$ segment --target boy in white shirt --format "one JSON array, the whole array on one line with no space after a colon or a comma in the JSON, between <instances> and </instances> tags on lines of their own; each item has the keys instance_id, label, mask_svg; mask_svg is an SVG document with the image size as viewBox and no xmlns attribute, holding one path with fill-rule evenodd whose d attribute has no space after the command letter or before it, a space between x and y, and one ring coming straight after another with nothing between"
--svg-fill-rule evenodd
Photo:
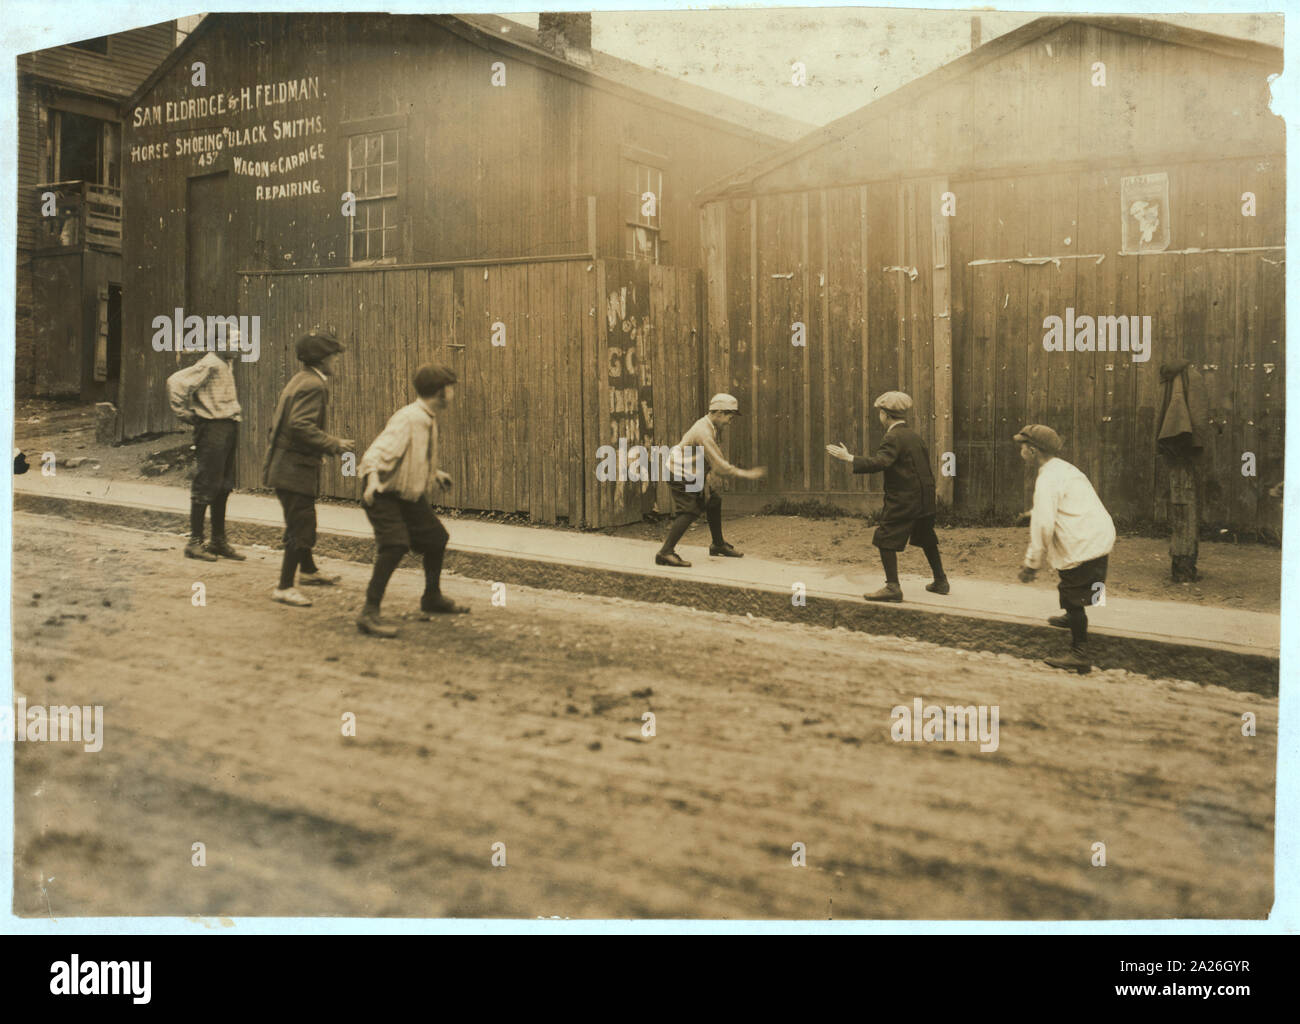
<instances>
[{"instance_id":1,"label":"boy in white shirt","mask_svg":"<svg viewBox=\"0 0 1300 1024\"><path fill-rule=\"evenodd\" d=\"M1022 583L1034 580L1045 556L1059 577L1058 587L1060 604L1066 615L1049 618L1049 623L1071 629L1071 650L1066 657L1045 659L1048 665L1085 674L1093 667L1087 652L1087 606L1099 603L1103 595L1109 556L1116 538L1113 521L1084 473L1056 456L1062 445L1059 434L1044 425L1027 425L1014 436L1024 461L1037 467L1030 527L1030 540L1019 578Z\"/></svg>"}]
</instances>

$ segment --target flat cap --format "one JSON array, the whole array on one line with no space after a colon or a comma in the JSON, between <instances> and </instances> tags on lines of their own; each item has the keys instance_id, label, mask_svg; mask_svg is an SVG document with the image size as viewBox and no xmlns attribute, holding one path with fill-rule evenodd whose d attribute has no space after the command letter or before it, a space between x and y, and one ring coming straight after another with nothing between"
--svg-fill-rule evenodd
<instances>
[{"instance_id":1,"label":"flat cap","mask_svg":"<svg viewBox=\"0 0 1300 1024\"><path fill-rule=\"evenodd\" d=\"M899 416L903 415L912 409L913 405L912 399L907 394L897 391L890 391L879 396L874 403L874 407Z\"/></svg>"},{"instance_id":2,"label":"flat cap","mask_svg":"<svg viewBox=\"0 0 1300 1024\"><path fill-rule=\"evenodd\" d=\"M343 348L332 328L316 326L297 340L295 348L298 359L304 363L315 364L331 354L342 352Z\"/></svg>"},{"instance_id":3,"label":"flat cap","mask_svg":"<svg viewBox=\"0 0 1300 1024\"><path fill-rule=\"evenodd\" d=\"M1012 437L1014 441L1027 443L1036 448L1049 454L1055 455L1061 450L1062 441L1059 435L1051 428L1045 425L1031 424L1024 427Z\"/></svg>"},{"instance_id":4,"label":"flat cap","mask_svg":"<svg viewBox=\"0 0 1300 1024\"><path fill-rule=\"evenodd\" d=\"M709 407L709 411L729 411L739 413L739 409L738 400L732 395L725 393L719 393L714 395L710 401Z\"/></svg>"},{"instance_id":5,"label":"flat cap","mask_svg":"<svg viewBox=\"0 0 1300 1024\"><path fill-rule=\"evenodd\" d=\"M446 386L457 383L457 377L451 369L442 365L429 363L420 366L414 377L413 382L417 394L423 398L431 397Z\"/></svg>"}]
</instances>

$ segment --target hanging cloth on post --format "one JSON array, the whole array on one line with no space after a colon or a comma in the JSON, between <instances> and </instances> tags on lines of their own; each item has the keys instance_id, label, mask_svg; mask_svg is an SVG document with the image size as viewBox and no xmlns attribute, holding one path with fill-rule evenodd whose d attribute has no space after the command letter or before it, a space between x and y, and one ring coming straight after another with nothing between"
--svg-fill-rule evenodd
<instances>
[{"instance_id":1,"label":"hanging cloth on post","mask_svg":"<svg viewBox=\"0 0 1300 1024\"><path fill-rule=\"evenodd\" d=\"M1205 447L1208 405L1203 381L1199 372L1190 361L1183 360L1162 365L1160 369L1160 377L1163 388L1163 401L1159 420L1158 449L1161 454L1173 458L1196 458Z\"/></svg>"}]
</instances>

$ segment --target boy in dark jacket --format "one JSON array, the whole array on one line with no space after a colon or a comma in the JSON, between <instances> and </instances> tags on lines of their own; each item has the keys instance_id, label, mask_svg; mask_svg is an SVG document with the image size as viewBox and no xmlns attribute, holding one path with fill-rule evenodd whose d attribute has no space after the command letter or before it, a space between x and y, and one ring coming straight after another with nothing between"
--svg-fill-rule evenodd
<instances>
[{"instance_id":1,"label":"boy in dark jacket","mask_svg":"<svg viewBox=\"0 0 1300 1024\"><path fill-rule=\"evenodd\" d=\"M934 479L926 446L919 436L906 424L905 418L912 405L910 397L901 392L886 392L874 404L886 433L881 445L873 456L853 456L842 444L826 445L827 453L841 461L852 463L854 473L884 472L884 501L873 543L879 550L887 582L881 590L863 596L870 601L901 602L903 598L897 567L897 554L910 543L923 549L935 578L925 589L932 593L949 594L950 586L943 568L934 527L936 507Z\"/></svg>"},{"instance_id":2,"label":"boy in dark jacket","mask_svg":"<svg viewBox=\"0 0 1300 1024\"><path fill-rule=\"evenodd\" d=\"M340 579L320 573L311 556L316 537L315 499L318 495L321 456L354 449L356 440L333 437L324 430L328 401L328 381L342 347L331 329L314 328L297 341L296 354L304 366L283 389L275 411L263 474L263 485L274 488L285 515L285 548L279 585L272 593L272 600L295 606L309 606L312 602L294 587L296 571L301 567L303 585L335 585Z\"/></svg>"}]
</instances>

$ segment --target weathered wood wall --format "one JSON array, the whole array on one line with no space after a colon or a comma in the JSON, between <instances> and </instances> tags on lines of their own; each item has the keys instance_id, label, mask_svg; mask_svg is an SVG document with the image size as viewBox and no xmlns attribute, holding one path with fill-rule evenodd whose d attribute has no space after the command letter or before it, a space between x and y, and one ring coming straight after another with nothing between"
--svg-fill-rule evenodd
<instances>
[{"instance_id":1,"label":"weathered wood wall","mask_svg":"<svg viewBox=\"0 0 1300 1024\"><path fill-rule=\"evenodd\" d=\"M725 170L775 148L771 140L685 110L675 111L583 77L575 67L558 73L536 54L509 56L498 41L474 42L474 33L422 15L210 15L179 62L164 71L126 115L124 253L126 261L123 435L173 427L161 383L177 361L148 349L152 318L221 291L205 287L201 296L187 295L187 268L210 255L215 266L202 278L232 282L238 271L347 267L349 222L342 212L341 195L347 188L349 133L394 128L399 132L398 213L401 242L396 264L569 255L591 250L587 197L596 196L596 255L621 258L621 160L628 144L660 154L666 159L663 210L667 260L682 266L700 265L695 211L689 196ZM216 115L167 123L165 104L219 96L240 100ZM309 98L267 106L256 91L265 84L305 80L312 85ZM242 163L289 156L310 150L300 167L266 177L241 173ZM219 151L176 155L180 140L233 131ZM307 195L258 199L256 188L303 180L320 186ZM196 217L191 199L198 192L229 213L218 222ZM191 85L191 65L206 66L208 87ZM505 87L492 86L493 64L505 64ZM164 123L153 123L147 112L162 104ZM245 142L247 131L266 131L266 141ZM292 137L275 140L275 129L289 124ZM168 156L140 147L168 144Z\"/></svg>"},{"instance_id":2,"label":"weathered wood wall","mask_svg":"<svg viewBox=\"0 0 1300 1024\"><path fill-rule=\"evenodd\" d=\"M1249 529L1264 521L1267 488L1282 478L1285 177L1282 125L1267 109L1267 64L1249 43L1229 53L1069 21L1021 46L994 44L833 126L839 135L817 145L797 144L703 202L701 225L708 279L708 370L712 390L732 390L752 413L737 426L731 454L748 464L769 464L768 480L738 487L756 505L780 496L872 505L880 477L853 477L822 453L825 441L842 441L855 451L872 450L881 434L869 404L879 392L899 388L916 400L915 422L930 447L942 499L970 513L1022 510L1032 490L1010 436L1026 422L1050 423L1066 440L1064 456L1084 468L1115 515L1129 521L1164 521L1167 490L1156 448L1160 364L1187 357L1204 370L1212 405L1202 515L1207 522ZM1081 315L1152 316L1153 353L1139 364L1127 353L1048 353L1042 346L1045 316L1064 316L1068 306ZM1171 238L1167 254L1121 255L1121 177L1157 172L1170 175ZM1104 253L1103 261L1067 258L1037 267L1012 260ZM1177 253L1183 249L1274 247L1253 253ZM943 216L935 199L947 190L955 200L955 216ZM956 477L938 475L945 450L956 455ZM790 344L795 321L809 329L806 349ZM1245 451L1257 455L1258 476L1240 474ZM1106 63L1107 85L1091 85L1092 65ZM1242 216L1244 192L1255 195L1255 216Z\"/></svg>"},{"instance_id":3,"label":"weathered wood wall","mask_svg":"<svg viewBox=\"0 0 1300 1024\"><path fill-rule=\"evenodd\" d=\"M41 219L35 186L52 182L54 173L49 133L51 108L117 121L117 105L157 67L175 45L176 23L170 21L109 36L107 55L63 45L17 56L17 258L15 355L15 391L18 396L64 394L63 382L73 376L78 353L68 352L69 366L51 371L53 356L39 348L38 334L51 328L36 321L35 305L36 289L49 296L48 283L33 275L32 254L37 247Z\"/></svg>"},{"instance_id":4,"label":"weathered wood wall","mask_svg":"<svg viewBox=\"0 0 1300 1024\"><path fill-rule=\"evenodd\" d=\"M732 428L730 456L744 465L767 465L766 481L733 484L737 494L780 494L871 503L880 492L880 476L852 474L823 454L826 443L842 442L856 453L871 450L880 438L872 403L883 390L906 390L917 403L915 426L932 449L948 450L952 414L934 399L934 381L950 371L949 341L941 332L936 350L934 269L936 258L931 210L935 182L927 180L908 184L859 186L728 200L706 206L704 216L705 246L710 255L708 282L708 370L710 390L736 394L744 412ZM795 345L795 324L804 325L804 345Z\"/></svg>"},{"instance_id":5,"label":"weathered wood wall","mask_svg":"<svg viewBox=\"0 0 1300 1024\"><path fill-rule=\"evenodd\" d=\"M1264 491L1282 478L1284 447L1284 261L1282 252L1120 255L1120 177L1158 169L1170 173L1172 250L1282 246L1284 181L1282 162L1253 159L1123 168L1113 171L957 182L958 210L953 220L955 405L958 507L972 510L1025 508L1032 488L1009 436L1024 422L1047 422L1064 437L1066 458L1087 473L1113 514L1131 521L1166 520L1167 485L1155 445L1162 394L1158 367L1181 358L1193 361L1204 375L1211 405L1203 472L1202 519L1248 529L1259 524ZM1084 316L1152 316L1152 354L1147 362L1135 362L1129 353L1046 352L1042 344L1044 317L1063 316L1067 306ZM1038 266L1009 263L969 267L971 260L1102 254L1105 259L1070 259ZM1243 192L1261 197L1257 217L1241 216ZM1242 477L1242 453L1256 453L1258 476Z\"/></svg>"},{"instance_id":6,"label":"weathered wood wall","mask_svg":"<svg viewBox=\"0 0 1300 1024\"><path fill-rule=\"evenodd\" d=\"M1015 42L1037 23L1002 37L827 127L830 142L792 146L749 184L754 191L787 191L824 185L964 172L1029 172L1053 164L1143 162L1158 154L1186 163L1211 156L1283 154L1285 126L1269 109L1268 74L1282 71L1280 50L1274 65L1260 54L1268 48L1218 37L1213 49L1158 39L1082 20L1068 20L1019 46ZM1104 84L1093 85L1097 63L1104 65Z\"/></svg>"},{"instance_id":7,"label":"weathered wood wall","mask_svg":"<svg viewBox=\"0 0 1300 1024\"><path fill-rule=\"evenodd\" d=\"M340 272L252 273L240 276L239 313L262 317L261 358L234 366L244 414L238 462L238 486L259 487L262 461L277 395L299 366L292 351L295 339L315 324L333 324L346 346L332 383L328 430L358 440L357 459L395 410L415 399L410 380L419 364L436 360L454 368L460 381L452 407L440 417L441 463L457 483L446 503L453 507L527 514L533 522L605 526L639 519L655 500L655 491L635 483L597 481L597 451L602 444L675 443L684 425L699 416L699 271L627 263L584 260ZM335 459L328 461L321 481L324 495L359 499L360 483ZM635 404L615 403L614 392L631 387Z\"/></svg>"},{"instance_id":8,"label":"weathered wood wall","mask_svg":"<svg viewBox=\"0 0 1300 1024\"><path fill-rule=\"evenodd\" d=\"M706 412L700 294L701 278L699 271L621 260L601 260L599 265L598 352L599 377L597 445L620 446L673 446L688 427ZM609 524L633 523L652 510L671 511L672 504L666 480L632 480L598 485L591 498L599 503L598 521Z\"/></svg>"},{"instance_id":9,"label":"weathered wood wall","mask_svg":"<svg viewBox=\"0 0 1300 1024\"><path fill-rule=\"evenodd\" d=\"M88 248L76 248L64 252L48 250L32 256L33 307L42 314L35 319L31 370L34 393L43 396L79 396L82 401L118 401L118 382L104 383L94 381L95 340L98 332L99 288L122 281L121 255Z\"/></svg>"}]
</instances>

